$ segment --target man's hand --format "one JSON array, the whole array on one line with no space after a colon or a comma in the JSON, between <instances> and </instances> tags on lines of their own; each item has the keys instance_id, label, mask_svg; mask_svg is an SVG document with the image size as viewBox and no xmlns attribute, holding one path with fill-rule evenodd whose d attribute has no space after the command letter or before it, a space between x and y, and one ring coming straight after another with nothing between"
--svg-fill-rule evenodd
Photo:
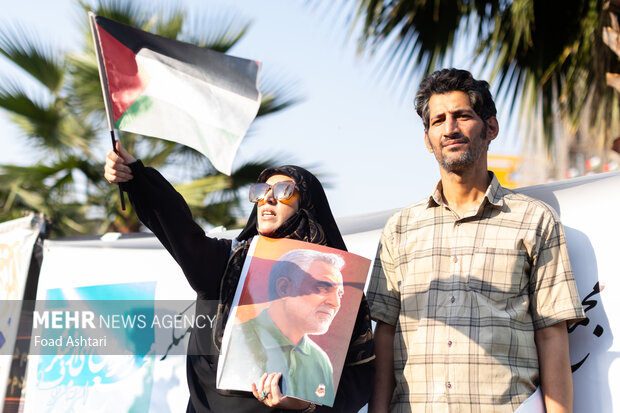
<instances>
[{"instance_id":1,"label":"man's hand","mask_svg":"<svg viewBox=\"0 0 620 413\"><path fill-rule=\"evenodd\" d=\"M136 161L136 159L123 148L118 140L116 142L116 149L118 154L112 150L108 152L104 169L104 176L106 180L111 183L117 183L126 182L134 178L131 173L131 169L127 165Z\"/></svg>"},{"instance_id":2,"label":"man's hand","mask_svg":"<svg viewBox=\"0 0 620 413\"><path fill-rule=\"evenodd\" d=\"M270 407L275 407L287 410L303 410L309 406L309 402L284 396L281 392L279 386L279 381L282 377L282 373L272 373L270 374L264 373L260 378L257 384L252 383L252 393L259 401Z\"/></svg>"},{"instance_id":3,"label":"man's hand","mask_svg":"<svg viewBox=\"0 0 620 413\"><path fill-rule=\"evenodd\" d=\"M569 350L568 337L566 322L561 322L554 325L535 331L535 340L537 348L539 364L541 385L546 407L548 413L564 412L572 413L573 409L573 389Z\"/></svg>"},{"instance_id":4,"label":"man's hand","mask_svg":"<svg viewBox=\"0 0 620 413\"><path fill-rule=\"evenodd\" d=\"M391 325L381 322L377 322L374 333L375 355L375 373L373 393L369 405L369 413L387 413L395 387L394 368L394 352L393 347L395 332L395 327Z\"/></svg>"}]
</instances>

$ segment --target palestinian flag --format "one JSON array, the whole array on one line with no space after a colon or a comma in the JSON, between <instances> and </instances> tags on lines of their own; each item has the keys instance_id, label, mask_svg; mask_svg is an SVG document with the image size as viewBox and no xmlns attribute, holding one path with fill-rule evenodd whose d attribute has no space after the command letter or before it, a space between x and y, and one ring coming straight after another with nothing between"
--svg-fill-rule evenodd
<instances>
[{"instance_id":1,"label":"palestinian flag","mask_svg":"<svg viewBox=\"0 0 620 413\"><path fill-rule=\"evenodd\" d=\"M204 154L219 171L230 175L235 154L244 136L257 113L262 98L258 89L259 62L239 58L158 36L90 13L96 49L100 52L99 61L103 88L108 100L106 109L111 122L117 129L160 138L184 144Z\"/></svg>"}]
</instances>

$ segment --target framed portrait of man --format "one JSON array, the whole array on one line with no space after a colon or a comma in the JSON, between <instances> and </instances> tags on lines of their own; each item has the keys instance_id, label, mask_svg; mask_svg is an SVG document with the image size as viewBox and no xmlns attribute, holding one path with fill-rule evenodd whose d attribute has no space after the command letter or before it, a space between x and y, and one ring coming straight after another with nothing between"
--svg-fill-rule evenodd
<instances>
[{"instance_id":1,"label":"framed portrait of man","mask_svg":"<svg viewBox=\"0 0 620 413\"><path fill-rule=\"evenodd\" d=\"M218 389L251 391L251 384L256 383L264 373L282 373L280 388L284 395L324 405L332 406L369 269L370 260L341 250L290 239L272 239L260 236L255 238L250 247L225 330L218 369Z\"/></svg>"}]
</instances>

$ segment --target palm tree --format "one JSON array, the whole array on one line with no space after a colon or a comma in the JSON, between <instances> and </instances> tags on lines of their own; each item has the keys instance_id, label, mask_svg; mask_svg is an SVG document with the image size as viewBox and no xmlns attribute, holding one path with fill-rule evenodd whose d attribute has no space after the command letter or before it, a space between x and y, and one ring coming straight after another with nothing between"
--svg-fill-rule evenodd
<instances>
[{"instance_id":1,"label":"palm tree","mask_svg":"<svg viewBox=\"0 0 620 413\"><path fill-rule=\"evenodd\" d=\"M91 234L110 230L124 232L137 231L141 227L130 207L125 211L120 210L118 190L102 178L103 156L110 144L104 121L105 117L94 51L86 14L91 7L81 0L78 5L84 9L83 30L84 35L82 52L76 54L58 53L17 26L0 29L0 52L37 83L38 89L34 91L16 81L4 80L0 82L0 106L6 110L27 139L37 147L42 156L35 165L24 167L0 165L0 221L13 218L26 210L44 212L52 222L52 235ZM240 188L254 181L259 172L275 160L265 159L247 162L237 168L230 177L218 173L204 157L195 151L179 144L124 133L121 138L124 146L147 164L169 171L181 180L190 182L176 186L188 202L195 217L203 224L231 226L240 225ZM99 0L94 13L153 33L226 53L246 34L249 25L226 13L191 18L179 8L167 8L154 13L141 3L115 0ZM289 85L262 82L263 100L257 116L264 116L285 109L297 100L289 92Z\"/></svg>"},{"instance_id":2,"label":"palm tree","mask_svg":"<svg viewBox=\"0 0 620 413\"><path fill-rule=\"evenodd\" d=\"M389 63L381 67L382 74L395 78L405 77L410 82L414 75L430 73L455 54L454 45L463 37L473 36L477 45L473 53L474 59L491 68L491 81L496 87L499 95L507 96L507 105L521 104L522 137L527 140L541 135L547 149L557 162L577 153L604 155L604 149L609 147L610 131L618 127L618 94L606 85L605 72L618 72L619 61L602 43L602 28L610 21L602 0L546 1L522 0L503 1L495 0L354 0L352 26L361 25L360 50L373 52L383 47ZM559 178L567 166L556 166L555 176Z\"/></svg>"}]
</instances>

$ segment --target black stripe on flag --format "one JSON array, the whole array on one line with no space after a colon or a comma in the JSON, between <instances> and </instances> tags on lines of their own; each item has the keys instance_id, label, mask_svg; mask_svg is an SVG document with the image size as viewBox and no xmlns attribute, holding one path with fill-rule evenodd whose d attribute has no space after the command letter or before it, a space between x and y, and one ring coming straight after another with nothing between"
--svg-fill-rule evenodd
<instances>
[{"instance_id":1,"label":"black stripe on flag","mask_svg":"<svg viewBox=\"0 0 620 413\"><path fill-rule=\"evenodd\" d=\"M183 63L174 65L175 68L195 77L200 78L213 85L233 92L253 100L258 99L259 93L253 80L257 78L258 66L257 62L228 55L190 44L155 35L97 15L96 23L137 55L142 48L145 48Z\"/></svg>"}]
</instances>

